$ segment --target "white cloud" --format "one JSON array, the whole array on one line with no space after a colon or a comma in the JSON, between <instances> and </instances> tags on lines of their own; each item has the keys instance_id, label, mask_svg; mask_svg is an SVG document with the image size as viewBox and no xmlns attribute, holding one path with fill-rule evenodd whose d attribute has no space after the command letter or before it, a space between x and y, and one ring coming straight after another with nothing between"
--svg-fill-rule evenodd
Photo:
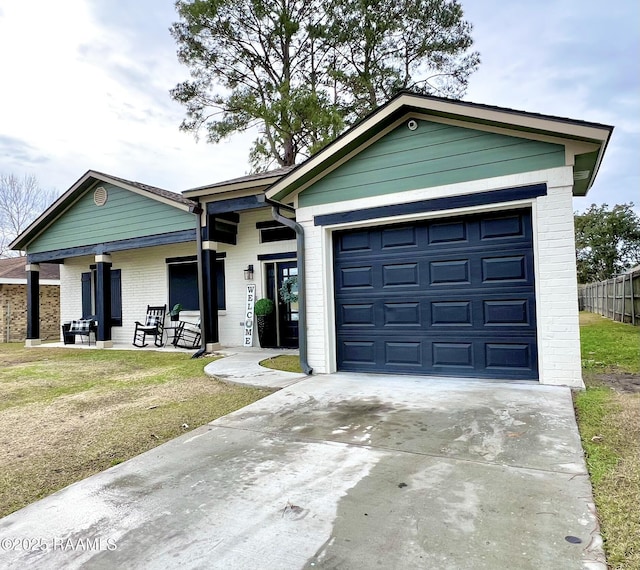
<instances>
[{"instance_id":1,"label":"white cloud","mask_svg":"<svg viewBox=\"0 0 640 570\"><path fill-rule=\"evenodd\" d=\"M58 3L47 0L4 0L0 12L0 55L0 148L5 151L0 170L36 174L44 186L65 190L89 168L175 190L242 175L248 171L247 157L252 135L240 135L219 145L196 144L192 135L178 131L184 109L169 98L169 89L188 77L187 70L176 61L176 46L167 29L176 18L172 0L67 0ZM472 77L466 100L616 125L616 130L597 181L587 201L616 203L636 199L640 183L640 162L636 158L640 147L640 89L637 71L639 4L636 0L625 0L605 6L594 0L537 1L462 0L466 18L473 23L476 46L483 58L479 71Z\"/></svg>"},{"instance_id":2,"label":"white cloud","mask_svg":"<svg viewBox=\"0 0 640 570\"><path fill-rule=\"evenodd\" d=\"M67 0L63 2L10 0L4 4L0 25L0 53L11 55L0 60L0 74L11 88L2 91L0 110L1 134L26 147L37 149L49 159L45 165L35 163L22 153L23 161L16 157L10 165L12 171L35 173L44 186L65 190L85 171L90 168L176 190L246 173L246 147L249 143L240 136L233 143L214 147L204 143L196 144L192 136L178 131L183 109L171 100L167 91L187 75L176 61L173 42L168 33L169 22L160 30L151 32L160 36L153 52L143 52L135 34L125 28L103 26L95 17L85 0ZM153 2L146 2L148 9L153 10Z\"/></svg>"}]
</instances>

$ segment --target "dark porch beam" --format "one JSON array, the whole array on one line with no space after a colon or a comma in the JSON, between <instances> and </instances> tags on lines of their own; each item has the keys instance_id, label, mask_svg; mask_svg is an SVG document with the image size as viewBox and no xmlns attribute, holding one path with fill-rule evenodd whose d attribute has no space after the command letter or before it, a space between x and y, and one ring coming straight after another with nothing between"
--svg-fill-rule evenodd
<instances>
[{"instance_id":1,"label":"dark porch beam","mask_svg":"<svg viewBox=\"0 0 640 570\"><path fill-rule=\"evenodd\" d=\"M40 328L39 324L40 314L39 279L39 273L40 267L36 264L28 264L25 266L27 279L27 333L26 342L27 346L40 344Z\"/></svg>"},{"instance_id":2,"label":"dark porch beam","mask_svg":"<svg viewBox=\"0 0 640 570\"><path fill-rule=\"evenodd\" d=\"M96 255L96 316L98 322L96 340L96 344L101 343L103 349L111 345L111 317L112 313L111 308L111 258L107 255Z\"/></svg>"},{"instance_id":3,"label":"dark porch beam","mask_svg":"<svg viewBox=\"0 0 640 570\"><path fill-rule=\"evenodd\" d=\"M202 306L201 315L201 327L204 347L208 344L214 344L219 342L218 308L217 299L216 250L202 249L202 262L200 270L202 271L203 294L201 297Z\"/></svg>"},{"instance_id":4,"label":"dark porch beam","mask_svg":"<svg viewBox=\"0 0 640 570\"><path fill-rule=\"evenodd\" d=\"M195 229L186 230L136 238L106 242L99 244L80 246L44 252L27 254L27 263L32 263L55 262L67 258L91 255L97 255L155 246L196 241L196 233Z\"/></svg>"},{"instance_id":5,"label":"dark porch beam","mask_svg":"<svg viewBox=\"0 0 640 570\"><path fill-rule=\"evenodd\" d=\"M260 208L266 206L264 194L259 194L211 202L206 203L208 215L216 215L247 210Z\"/></svg>"}]
</instances>

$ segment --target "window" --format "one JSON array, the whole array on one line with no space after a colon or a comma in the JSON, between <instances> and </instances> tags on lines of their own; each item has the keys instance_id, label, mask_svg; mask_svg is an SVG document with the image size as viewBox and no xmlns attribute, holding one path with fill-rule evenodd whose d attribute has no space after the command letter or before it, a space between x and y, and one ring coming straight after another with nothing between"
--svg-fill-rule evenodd
<instances>
[{"instance_id":1,"label":"window","mask_svg":"<svg viewBox=\"0 0 640 570\"><path fill-rule=\"evenodd\" d=\"M178 257L177 259L168 260L169 288L169 310L176 304L180 303L185 311L199 311L198 274L197 262L190 259L187 261L179 261ZM224 310L226 305L225 298L225 285L224 260L216 260L216 267L217 293L217 306L219 310Z\"/></svg>"},{"instance_id":2,"label":"window","mask_svg":"<svg viewBox=\"0 0 640 570\"><path fill-rule=\"evenodd\" d=\"M199 310L199 301L197 271L197 263L192 262L190 263L181 263L169 264L169 310L176 304L180 303L185 311L195 311Z\"/></svg>"},{"instance_id":3,"label":"window","mask_svg":"<svg viewBox=\"0 0 640 570\"><path fill-rule=\"evenodd\" d=\"M92 270L81 274L82 308L82 318L87 318L96 314L96 302L95 298L96 286L96 270L92 265ZM111 326L122 326L122 306L121 283L121 269L111 269Z\"/></svg>"},{"instance_id":4,"label":"window","mask_svg":"<svg viewBox=\"0 0 640 570\"><path fill-rule=\"evenodd\" d=\"M294 230L276 221L267 221L263 222L257 222L256 227L260 232L260 243L267 243L279 241L283 241L296 239L296 235Z\"/></svg>"}]
</instances>

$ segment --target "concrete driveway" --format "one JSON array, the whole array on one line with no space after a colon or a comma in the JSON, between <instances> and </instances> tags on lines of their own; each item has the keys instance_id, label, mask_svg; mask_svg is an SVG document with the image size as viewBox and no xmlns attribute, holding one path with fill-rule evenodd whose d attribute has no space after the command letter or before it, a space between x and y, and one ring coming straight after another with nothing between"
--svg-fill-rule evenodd
<instances>
[{"instance_id":1,"label":"concrete driveway","mask_svg":"<svg viewBox=\"0 0 640 570\"><path fill-rule=\"evenodd\" d=\"M0 568L151 568L290 569L313 568L358 569L552 569L605 568L591 495L568 389L520 383L346 374L311 377L129 461L71 486L0 521Z\"/></svg>"}]
</instances>

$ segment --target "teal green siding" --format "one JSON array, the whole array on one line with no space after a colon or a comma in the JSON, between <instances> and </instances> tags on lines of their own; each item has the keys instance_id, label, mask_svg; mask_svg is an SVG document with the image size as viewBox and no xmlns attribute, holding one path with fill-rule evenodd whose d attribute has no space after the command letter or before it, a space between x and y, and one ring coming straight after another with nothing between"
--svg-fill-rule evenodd
<instances>
[{"instance_id":1,"label":"teal green siding","mask_svg":"<svg viewBox=\"0 0 640 570\"><path fill-rule=\"evenodd\" d=\"M110 184L97 184L108 191L108 199L105 205L98 207L93 200L93 188L86 193L28 246L28 253L34 253L134 238L195 228L195 220L192 214L158 201Z\"/></svg>"},{"instance_id":2,"label":"teal green siding","mask_svg":"<svg viewBox=\"0 0 640 570\"><path fill-rule=\"evenodd\" d=\"M381 195L415 189L438 186L561 166L565 164L564 146L425 121L419 121L418 129L411 131L403 124L300 193L298 204L302 207Z\"/></svg>"}]
</instances>

